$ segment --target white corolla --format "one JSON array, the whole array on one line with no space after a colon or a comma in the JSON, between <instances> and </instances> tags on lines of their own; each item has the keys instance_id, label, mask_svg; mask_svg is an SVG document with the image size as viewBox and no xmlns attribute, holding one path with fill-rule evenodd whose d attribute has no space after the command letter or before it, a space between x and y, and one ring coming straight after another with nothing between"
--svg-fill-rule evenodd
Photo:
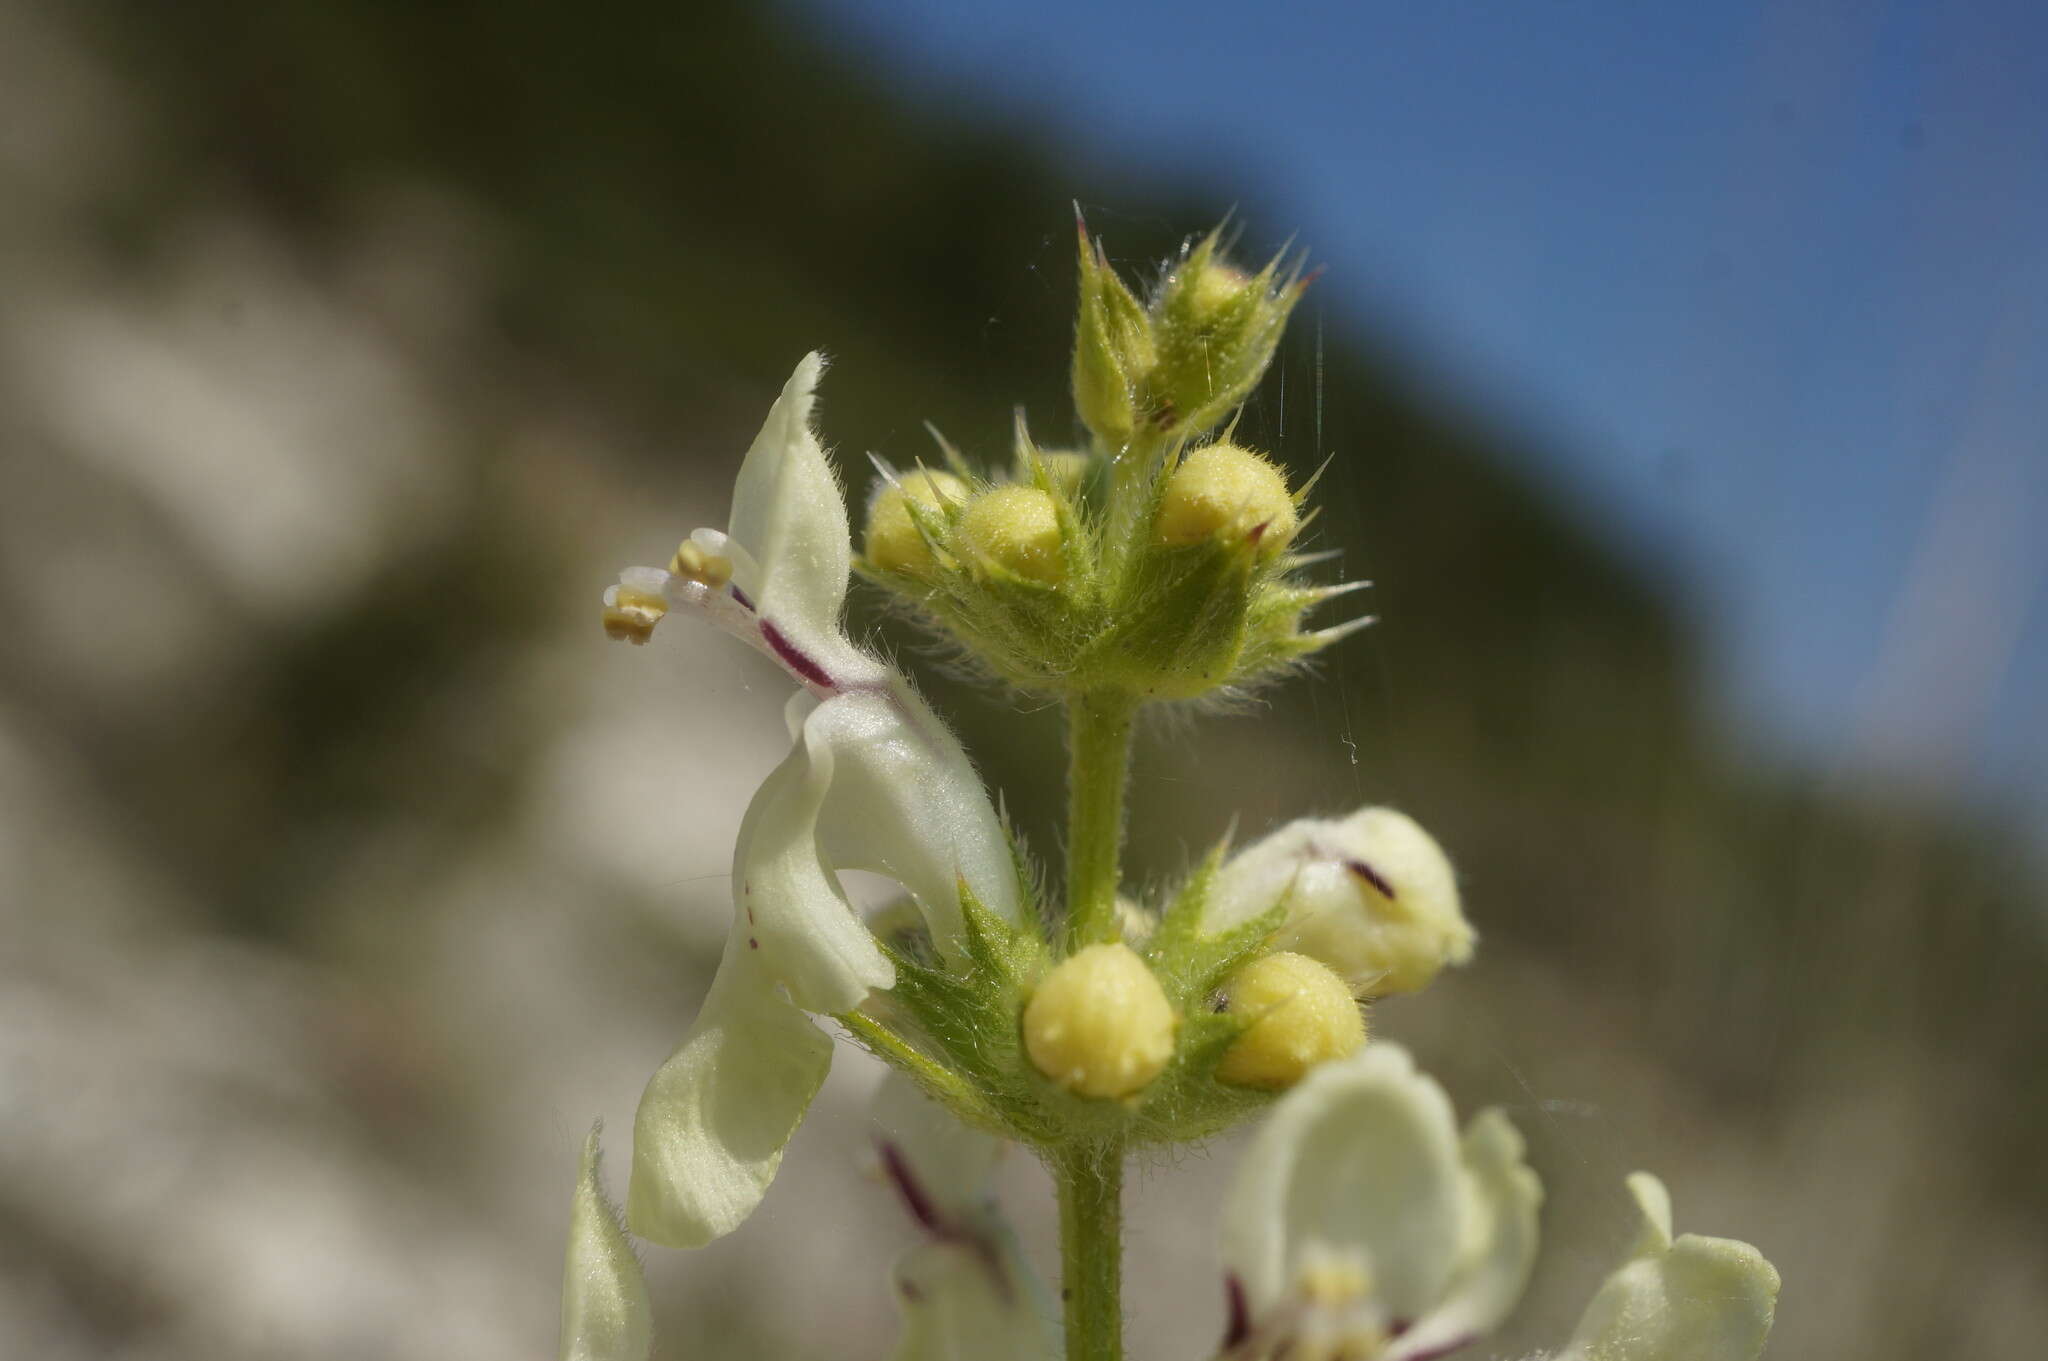
<instances>
[{"instance_id":1,"label":"white corolla","mask_svg":"<svg viewBox=\"0 0 2048 1361\"><path fill-rule=\"evenodd\" d=\"M637 1113L627 1219L634 1234L672 1246L699 1246L737 1227L758 1203L829 1064L833 1044L809 1016L849 1012L895 980L891 963L838 884L840 870L872 870L897 880L914 897L942 957L957 955L963 886L994 912L1014 921L1020 909L1014 858L1000 821L959 742L895 669L845 636L840 622L852 557L842 491L810 423L822 358L812 353L797 366L745 458L736 483L728 531L698 529L666 569L631 567L605 595L607 632L628 641L643 642L667 613L686 612L710 620L775 660L802 688L788 710L794 749L763 783L744 815L731 872L735 915L717 975L691 1030L649 1084Z\"/></svg>"},{"instance_id":2,"label":"white corolla","mask_svg":"<svg viewBox=\"0 0 2048 1361\"><path fill-rule=\"evenodd\" d=\"M1427 1361L1457 1351L1496 1330L1519 1300L1536 1257L1540 1183L1522 1159L1522 1139L1499 1110L1484 1110L1458 1132L1447 1095L1396 1045L1380 1043L1315 1071L1280 1102L1245 1154L1225 1209L1222 1251L1233 1292L1233 1322L1224 1354L1233 1361L1285 1356L1291 1361ZM1657 1179L1639 1172L1628 1180L1646 1221L1629 1259L1598 1290L1573 1337L1550 1361L1755 1361L1769 1331L1779 1284L1777 1273L1754 1247L1730 1240L1671 1235L1668 1197Z\"/></svg>"}]
</instances>

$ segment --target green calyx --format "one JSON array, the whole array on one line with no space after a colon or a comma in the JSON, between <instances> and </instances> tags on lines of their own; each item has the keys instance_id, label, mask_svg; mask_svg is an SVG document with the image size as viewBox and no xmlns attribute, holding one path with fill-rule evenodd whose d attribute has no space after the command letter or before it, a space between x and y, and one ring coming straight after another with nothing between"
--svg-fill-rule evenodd
<instances>
[{"instance_id":1,"label":"green calyx","mask_svg":"<svg viewBox=\"0 0 2048 1361\"><path fill-rule=\"evenodd\" d=\"M1091 239L1077 214L1080 284L1071 380L1077 409L1103 450L1122 451L1149 441L1189 441L1217 427L1250 395L1272 360L1288 320L1310 282L1282 252L1253 274L1222 258L1223 226L1188 244L1168 266L1149 299L1141 301L1113 270L1099 241Z\"/></svg>"},{"instance_id":2,"label":"green calyx","mask_svg":"<svg viewBox=\"0 0 2048 1361\"><path fill-rule=\"evenodd\" d=\"M948 469L893 472L871 503L865 555L855 566L997 678L1025 691L1056 697L1115 690L1145 700L1182 700L1256 686L1358 626L1305 629L1307 611L1348 587L1316 587L1299 579L1309 559L1292 548L1310 518L1279 464L1232 441L1230 432L1203 439L1249 395L1270 362L1305 281L1277 257L1253 275L1221 258L1221 228L1185 248L1144 303L1123 282L1082 227L1073 378L1075 404L1095 438L1089 451L1041 451L1018 416L1007 475L978 476L952 446L939 442Z\"/></svg>"},{"instance_id":3,"label":"green calyx","mask_svg":"<svg viewBox=\"0 0 2048 1361\"><path fill-rule=\"evenodd\" d=\"M1260 542L1257 534L1221 533L1184 543L1115 532L1116 517L1086 499L1087 474L1065 476L1047 459L1033 458L1029 482L976 483L961 500L893 498L888 507L914 524L922 550L907 567L900 548L888 563L871 553L855 566L999 679L1030 692L1055 696L1114 689L1145 699L1192 699L1220 690L1249 689L1343 635L1346 629L1304 629L1311 608L1348 588L1311 586L1297 579L1304 557ZM1149 528L1158 517L1156 486L1133 521Z\"/></svg>"},{"instance_id":4,"label":"green calyx","mask_svg":"<svg viewBox=\"0 0 2048 1361\"><path fill-rule=\"evenodd\" d=\"M859 1011L840 1017L856 1040L921 1083L925 1090L971 1125L1053 1154L1076 1147L1166 1145L1207 1137L1240 1121L1272 1100L1274 1093L1222 1081L1216 1070L1248 1022L1219 1009L1220 989L1236 970L1265 954L1282 915L1279 908L1224 932L1205 934L1199 927L1210 882L1221 859L1220 847L1167 903L1146 939L1130 943L1175 1016L1173 1052L1156 1074L1128 1095L1106 1098L1079 1094L1039 1069L1030 1053L1025 1019L1034 995L1064 959L1031 922L1019 925L998 917L962 885L963 956L941 960L920 933L906 925L881 933L897 973L895 986Z\"/></svg>"}]
</instances>

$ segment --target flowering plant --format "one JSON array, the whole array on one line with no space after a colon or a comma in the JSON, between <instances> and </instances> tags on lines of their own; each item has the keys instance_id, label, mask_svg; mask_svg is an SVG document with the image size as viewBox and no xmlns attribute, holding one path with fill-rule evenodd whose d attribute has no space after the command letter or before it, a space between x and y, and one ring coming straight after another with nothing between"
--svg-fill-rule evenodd
<instances>
[{"instance_id":1,"label":"flowering plant","mask_svg":"<svg viewBox=\"0 0 2048 1361\"><path fill-rule=\"evenodd\" d=\"M1271 679L1366 621L1309 629L1307 615L1348 588L1307 582L1315 557L1295 550L1309 491L1223 428L1264 372L1305 282L1278 259L1252 274L1226 263L1215 232L1182 252L1147 300L1128 289L1083 228L1072 390L1092 447L1042 450L1019 422L1009 468L982 473L942 442L942 468L884 469L856 559L840 485L813 428L820 356L800 362L742 463L727 530L696 529L665 568L629 568L604 597L610 636L643 644L670 613L706 619L770 657L791 678L790 751L749 804L733 855L733 920L716 978L693 1026L641 1098L623 1223L604 1194L592 1134L573 1202L561 1354L576 1361L640 1361L651 1353L651 1312L629 1237L697 1248L736 1228L762 1199L834 1050L820 1017L892 1065L879 1116L883 1165L927 1237L896 1268L905 1360L1120 1357L1121 1180L1132 1148L1181 1144L1260 1119L1223 1213L1222 1274L1232 1308L1219 1359L1417 1361L1446 1355L1490 1333L1516 1304L1535 1261L1540 1184L1506 1115L1489 1109L1458 1129L1448 1097L1393 1043L1367 1043L1366 1008L1376 996L1417 991L1475 947L1448 858L1427 831L1391 808L1294 822L1235 852L1219 845L1184 882L1151 902L1122 897L1119 867L1131 727L1142 706L1237 693ZM1046 894L955 736L897 668L846 636L839 619L855 571L891 595L1002 684L1064 703L1069 722L1067 865L1060 893ZM1640 1173L1629 1181L1645 1222L1638 1246L1596 1295L1557 1361L1753 1361L1769 1329L1778 1276L1747 1244L1672 1234L1664 1187ZM985 1188L989 1159L1005 1140L1034 1149L1058 1185L1063 1309L1057 1319ZM864 919L838 885L847 869L877 871L902 887L901 902Z\"/></svg>"}]
</instances>

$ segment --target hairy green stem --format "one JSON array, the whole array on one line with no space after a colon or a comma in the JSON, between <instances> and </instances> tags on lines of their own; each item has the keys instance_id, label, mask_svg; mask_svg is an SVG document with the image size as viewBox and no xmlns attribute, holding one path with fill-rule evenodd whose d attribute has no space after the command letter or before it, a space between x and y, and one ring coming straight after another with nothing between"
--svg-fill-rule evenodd
<instances>
[{"instance_id":1,"label":"hairy green stem","mask_svg":"<svg viewBox=\"0 0 2048 1361\"><path fill-rule=\"evenodd\" d=\"M1134 697L1119 692L1101 691L1077 694L1068 701L1069 807L1067 858L1067 940L1070 949L1121 938L1116 908L1131 733L1136 704Z\"/></svg>"},{"instance_id":2,"label":"hairy green stem","mask_svg":"<svg viewBox=\"0 0 2048 1361\"><path fill-rule=\"evenodd\" d=\"M1058 1184L1066 1361L1121 1361L1121 1208L1124 1149L1120 1140L1109 1143L1068 1148L1055 1155L1052 1166Z\"/></svg>"}]
</instances>

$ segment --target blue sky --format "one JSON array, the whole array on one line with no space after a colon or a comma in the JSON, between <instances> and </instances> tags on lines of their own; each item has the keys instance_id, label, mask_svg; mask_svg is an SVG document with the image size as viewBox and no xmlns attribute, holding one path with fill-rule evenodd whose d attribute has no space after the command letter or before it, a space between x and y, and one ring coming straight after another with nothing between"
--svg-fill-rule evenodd
<instances>
[{"instance_id":1,"label":"blue sky","mask_svg":"<svg viewBox=\"0 0 2048 1361\"><path fill-rule=\"evenodd\" d=\"M2035 1L1663 5L1590 0L1533 3L1031 4L790 0L787 5L933 106L1017 117L1094 162L1152 176L1190 172L1247 204L1255 241L1295 233L1329 271L1319 289L1331 325L1358 314L1408 342L1436 378L1537 437L1542 472L1571 487L1617 540L1678 570L1701 609L1728 709L1756 742L1799 744L1854 772L1867 767L2048 795L2048 314L2048 8Z\"/></svg>"}]
</instances>

